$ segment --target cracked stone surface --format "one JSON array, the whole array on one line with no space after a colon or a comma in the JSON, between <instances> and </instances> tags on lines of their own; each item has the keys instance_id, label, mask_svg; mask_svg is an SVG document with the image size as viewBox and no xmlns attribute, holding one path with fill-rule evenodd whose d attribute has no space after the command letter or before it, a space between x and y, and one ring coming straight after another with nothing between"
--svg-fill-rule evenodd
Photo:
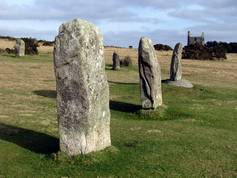
<instances>
[{"instance_id":1,"label":"cracked stone surface","mask_svg":"<svg viewBox=\"0 0 237 178\"><path fill-rule=\"evenodd\" d=\"M179 44L176 44L175 48L174 48L171 62L170 71L170 80L173 81L177 81L182 79L182 63L181 65L182 54L183 48L181 43L177 43Z\"/></svg>"},{"instance_id":2,"label":"cracked stone surface","mask_svg":"<svg viewBox=\"0 0 237 178\"><path fill-rule=\"evenodd\" d=\"M139 65L140 86L141 97L142 107L144 109L156 109L157 107L162 105L162 100L161 79L161 71L156 54L156 53L151 40L148 38L144 37L140 40L138 53L139 57L138 61Z\"/></svg>"},{"instance_id":3,"label":"cracked stone surface","mask_svg":"<svg viewBox=\"0 0 237 178\"><path fill-rule=\"evenodd\" d=\"M21 57L21 56L25 56L25 42L21 39L17 39L16 42L16 47L15 45L16 52L16 56Z\"/></svg>"},{"instance_id":4,"label":"cracked stone surface","mask_svg":"<svg viewBox=\"0 0 237 178\"><path fill-rule=\"evenodd\" d=\"M60 150L70 155L86 154L92 152L101 150L111 145L110 132L110 121L109 98L109 89L105 71L103 39L101 32L96 26L86 21L79 19L75 19L75 20L62 24L59 29L59 33L55 40L56 40L54 50L54 66L56 78L57 100L57 108L59 124Z\"/></svg>"}]
</instances>

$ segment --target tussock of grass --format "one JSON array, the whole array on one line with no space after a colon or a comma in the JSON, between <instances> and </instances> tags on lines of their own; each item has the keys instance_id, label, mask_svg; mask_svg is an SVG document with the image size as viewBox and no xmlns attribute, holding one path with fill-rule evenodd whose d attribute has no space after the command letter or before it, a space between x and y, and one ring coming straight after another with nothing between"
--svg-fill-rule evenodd
<instances>
[{"instance_id":1,"label":"tussock of grass","mask_svg":"<svg viewBox=\"0 0 237 178\"><path fill-rule=\"evenodd\" d=\"M150 120L166 120L166 114L168 107L165 105L163 105L154 110L148 110L140 109L138 112L137 110L138 117L139 119Z\"/></svg>"}]
</instances>

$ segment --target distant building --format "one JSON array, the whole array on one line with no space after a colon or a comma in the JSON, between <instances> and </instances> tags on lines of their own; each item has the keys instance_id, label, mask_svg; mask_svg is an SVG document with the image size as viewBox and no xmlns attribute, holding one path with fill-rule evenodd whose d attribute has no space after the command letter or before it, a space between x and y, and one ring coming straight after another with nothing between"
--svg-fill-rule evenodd
<instances>
[{"instance_id":1,"label":"distant building","mask_svg":"<svg viewBox=\"0 0 237 178\"><path fill-rule=\"evenodd\" d=\"M201 45L205 45L205 43L204 32L202 32L201 36L195 37L194 38L189 30L188 33L188 40L187 44L188 46L191 45L197 44Z\"/></svg>"}]
</instances>

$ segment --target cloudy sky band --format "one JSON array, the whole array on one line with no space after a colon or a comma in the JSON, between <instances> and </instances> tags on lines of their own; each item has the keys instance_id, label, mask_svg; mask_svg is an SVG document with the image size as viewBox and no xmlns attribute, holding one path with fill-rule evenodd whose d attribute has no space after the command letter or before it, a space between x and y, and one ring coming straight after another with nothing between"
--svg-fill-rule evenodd
<instances>
[{"instance_id":1,"label":"cloudy sky band","mask_svg":"<svg viewBox=\"0 0 237 178\"><path fill-rule=\"evenodd\" d=\"M7 35L19 37L24 36L29 36L41 39L53 40L57 33L58 27L63 22L79 17L90 21L98 25L101 29L104 35L104 40L106 45L117 45L122 46L137 45L138 41L141 36L148 36L156 43L165 43L173 46L177 42L186 43L186 38L187 30L191 30L195 35L199 35L204 30L207 40L228 41L237 41L236 33L237 1L231 0L197 0L194 2L186 0L131 0L130 1L124 0L106 0L102 1L94 0L69 0L65 1L51 0L0 0L0 35Z\"/></svg>"}]
</instances>

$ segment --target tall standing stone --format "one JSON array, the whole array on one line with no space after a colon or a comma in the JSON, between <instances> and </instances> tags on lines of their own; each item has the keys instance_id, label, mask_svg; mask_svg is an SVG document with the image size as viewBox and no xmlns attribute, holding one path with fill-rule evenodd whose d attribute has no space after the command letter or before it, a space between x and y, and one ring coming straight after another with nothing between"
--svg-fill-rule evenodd
<instances>
[{"instance_id":1,"label":"tall standing stone","mask_svg":"<svg viewBox=\"0 0 237 178\"><path fill-rule=\"evenodd\" d=\"M17 39L16 42L16 47L15 45L16 52L16 56L22 57L20 56L25 56L25 42L21 39Z\"/></svg>"},{"instance_id":2,"label":"tall standing stone","mask_svg":"<svg viewBox=\"0 0 237 178\"><path fill-rule=\"evenodd\" d=\"M140 41L139 46L139 69L141 97L142 105L143 109L156 109L157 107L162 105L162 100L161 79L161 71L156 54L156 53L151 40L147 38L143 37Z\"/></svg>"},{"instance_id":3,"label":"tall standing stone","mask_svg":"<svg viewBox=\"0 0 237 178\"><path fill-rule=\"evenodd\" d=\"M120 60L119 55L115 52L114 51L112 60L113 62L113 70L119 70L120 68Z\"/></svg>"},{"instance_id":4,"label":"tall standing stone","mask_svg":"<svg viewBox=\"0 0 237 178\"><path fill-rule=\"evenodd\" d=\"M183 51L182 45L181 43L177 43L175 47L173 53L171 62L170 71L170 80L173 81L177 81L182 79L182 66L181 62L182 56L182 49Z\"/></svg>"},{"instance_id":5,"label":"tall standing stone","mask_svg":"<svg viewBox=\"0 0 237 178\"><path fill-rule=\"evenodd\" d=\"M86 21L78 19L73 20L73 21L62 24L59 29L59 33L55 40L54 56L57 96L57 106L59 125L60 147L61 151L71 155L86 154L95 151L101 150L111 145L110 132L110 121L109 98L109 89L105 71L103 39L101 32L96 26Z\"/></svg>"}]
</instances>

